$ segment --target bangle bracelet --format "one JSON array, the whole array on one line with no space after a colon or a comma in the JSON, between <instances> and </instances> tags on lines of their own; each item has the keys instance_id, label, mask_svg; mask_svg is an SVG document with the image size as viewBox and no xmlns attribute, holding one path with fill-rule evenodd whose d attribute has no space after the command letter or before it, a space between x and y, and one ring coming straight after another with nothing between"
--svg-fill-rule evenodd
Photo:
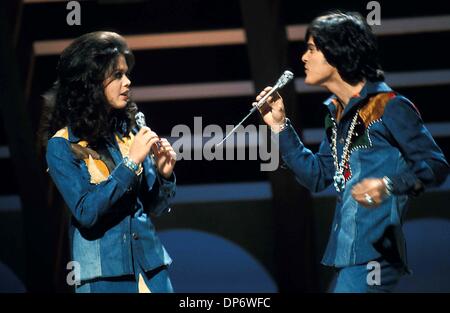
<instances>
[{"instance_id":1,"label":"bangle bracelet","mask_svg":"<svg viewBox=\"0 0 450 313\"><path fill-rule=\"evenodd\" d=\"M278 133L285 129L288 125L288 120L289 122L288 118L285 118L285 119L284 123L275 125L276 126L271 126L271 128L272 132L277 133Z\"/></svg>"},{"instance_id":2,"label":"bangle bracelet","mask_svg":"<svg viewBox=\"0 0 450 313\"><path fill-rule=\"evenodd\" d=\"M123 161L124 165L130 169L132 171L136 173L139 169L139 165L132 160L127 156L126 155L123 159Z\"/></svg>"}]
</instances>

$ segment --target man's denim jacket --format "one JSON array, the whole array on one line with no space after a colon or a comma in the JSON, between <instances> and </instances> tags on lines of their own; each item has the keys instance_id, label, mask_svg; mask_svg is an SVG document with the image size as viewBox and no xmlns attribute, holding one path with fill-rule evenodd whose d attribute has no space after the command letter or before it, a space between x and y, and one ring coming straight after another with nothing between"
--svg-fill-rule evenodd
<instances>
[{"instance_id":1,"label":"man's denim jacket","mask_svg":"<svg viewBox=\"0 0 450 313\"><path fill-rule=\"evenodd\" d=\"M151 158L147 157L142 164L142 172L139 176L123 164L123 155L127 154L133 138L133 133L126 137L116 135L106 146L109 163L104 155L96 159L92 157L96 150L87 157L77 157L73 147L84 149L87 145L72 133L70 128L66 127L57 132L48 142L46 157L49 173L71 212L70 235L72 258L79 263L80 275L76 278L83 281L101 277L112 277L133 274L133 257L137 260L145 271L151 270L161 266L170 264L171 260L156 234L150 215L158 216L169 209L170 202L174 197L176 187L174 174L168 181L159 176Z\"/></svg>"},{"instance_id":2,"label":"man's denim jacket","mask_svg":"<svg viewBox=\"0 0 450 313\"><path fill-rule=\"evenodd\" d=\"M410 196L417 194L427 187L441 184L448 175L449 167L442 152L425 126L417 110L409 100L395 93L384 82L367 82L359 95L354 96L345 108L337 125L337 149L340 162L345 141L351 121L359 107L360 111L350 149L351 153L347 170L345 171L346 185L343 192L338 193L334 217L329 240L322 262L325 265L339 267L362 264L381 257L403 264L407 271L406 254L406 246L402 230L402 222ZM318 192L323 190L333 183L335 168L330 147L333 119L336 120L337 100L333 94L325 103L329 110L325 123L325 135L318 152L313 153L305 147L291 125L280 132L279 137L281 154L288 167L293 171L298 181L311 191ZM358 204L351 194L352 187L366 178L381 178L385 176L389 177L393 183L393 194L385 199L379 207L369 209Z\"/></svg>"}]
</instances>

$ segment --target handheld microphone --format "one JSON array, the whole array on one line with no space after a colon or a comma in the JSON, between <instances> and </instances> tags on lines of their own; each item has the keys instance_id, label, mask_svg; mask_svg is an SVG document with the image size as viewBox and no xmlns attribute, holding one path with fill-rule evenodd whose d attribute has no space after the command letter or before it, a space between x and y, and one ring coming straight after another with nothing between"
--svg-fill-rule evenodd
<instances>
[{"instance_id":1,"label":"handheld microphone","mask_svg":"<svg viewBox=\"0 0 450 313\"><path fill-rule=\"evenodd\" d=\"M145 115L140 111L135 114L135 118L136 124L138 127L138 129L141 129L143 127L147 126L145 118ZM162 148L162 145L160 141L157 141L156 144L158 150ZM174 158L176 159L176 154L175 154L171 152L170 155Z\"/></svg>"},{"instance_id":2,"label":"handheld microphone","mask_svg":"<svg viewBox=\"0 0 450 313\"><path fill-rule=\"evenodd\" d=\"M279 78L276 83L268 93L261 99L258 102L251 110L252 114L256 109L259 109L267 100L273 93L282 88L289 82L294 78L294 74L290 71L286 70Z\"/></svg>"},{"instance_id":3,"label":"handheld microphone","mask_svg":"<svg viewBox=\"0 0 450 313\"><path fill-rule=\"evenodd\" d=\"M224 137L220 143L216 144L216 147L220 146L245 120L257 110L261 108L262 106L273 93L282 88L289 82L294 78L294 74L287 70L283 72L283 73L279 78L276 83L268 93L261 99L258 102L250 111L241 121L238 125L237 125Z\"/></svg>"},{"instance_id":4,"label":"handheld microphone","mask_svg":"<svg viewBox=\"0 0 450 313\"><path fill-rule=\"evenodd\" d=\"M145 115L142 112L138 111L135 116L135 120L137 125L139 129L145 126L147 126L146 123L145 119Z\"/></svg>"},{"instance_id":5,"label":"handheld microphone","mask_svg":"<svg viewBox=\"0 0 450 313\"><path fill-rule=\"evenodd\" d=\"M145 121L145 116L142 112L138 111L135 115L135 117L136 125L138 126L138 130L139 130L143 127L147 127L146 120ZM157 142L156 145L158 148L158 150L161 146L161 143L159 142Z\"/></svg>"}]
</instances>

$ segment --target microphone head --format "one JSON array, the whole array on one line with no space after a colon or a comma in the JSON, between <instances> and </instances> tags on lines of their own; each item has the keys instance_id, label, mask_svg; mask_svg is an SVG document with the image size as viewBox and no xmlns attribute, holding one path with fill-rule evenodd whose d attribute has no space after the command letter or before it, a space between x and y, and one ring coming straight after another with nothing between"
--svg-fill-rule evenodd
<instances>
[{"instance_id":1,"label":"microphone head","mask_svg":"<svg viewBox=\"0 0 450 313\"><path fill-rule=\"evenodd\" d=\"M146 126L145 115L141 112L137 112L135 116L135 120L137 125L139 128L139 129L145 126Z\"/></svg>"},{"instance_id":2,"label":"microphone head","mask_svg":"<svg viewBox=\"0 0 450 313\"><path fill-rule=\"evenodd\" d=\"M283 87L294 78L294 74L291 72L287 70L280 76L280 77L275 85L279 87L277 88L281 88Z\"/></svg>"}]
</instances>

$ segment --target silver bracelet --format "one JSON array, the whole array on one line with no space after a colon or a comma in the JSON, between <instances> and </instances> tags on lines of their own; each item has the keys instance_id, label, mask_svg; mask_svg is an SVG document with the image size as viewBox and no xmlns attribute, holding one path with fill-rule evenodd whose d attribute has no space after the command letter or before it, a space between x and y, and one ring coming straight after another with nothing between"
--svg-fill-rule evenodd
<instances>
[{"instance_id":1,"label":"silver bracelet","mask_svg":"<svg viewBox=\"0 0 450 313\"><path fill-rule=\"evenodd\" d=\"M271 131L275 133L278 133L282 131L286 128L287 128L288 124L288 118L285 118L285 122L281 124L277 124L276 126L277 128L271 126Z\"/></svg>"},{"instance_id":2,"label":"silver bracelet","mask_svg":"<svg viewBox=\"0 0 450 313\"><path fill-rule=\"evenodd\" d=\"M123 161L124 165L130 169L132 171L136 173L137 173L139 169L139 165L132 160L127 156L126 155L123 159Z\"/></svg>"},{"instance_id":3,"label":"silver bracelet","mask_svg":"<svg viewBox=\"0 0 450 313\"><path fill-rule=\"evenodd\" d=\"M385 186L385 190L388 197L389 196L392 194L393 190L393 185L391 180L386 176L385 175L382 179Z\"/></svg>"}]
</instances>

